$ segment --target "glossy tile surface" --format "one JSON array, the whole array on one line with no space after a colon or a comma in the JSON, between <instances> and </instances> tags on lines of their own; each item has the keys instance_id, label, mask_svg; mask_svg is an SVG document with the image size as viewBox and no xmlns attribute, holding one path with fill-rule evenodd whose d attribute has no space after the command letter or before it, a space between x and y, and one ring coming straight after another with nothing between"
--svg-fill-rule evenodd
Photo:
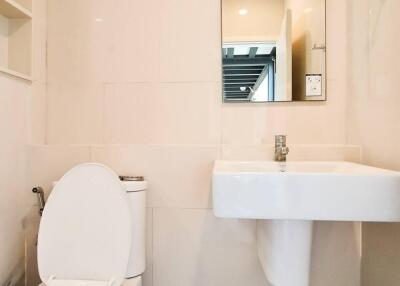
<instances>
[{"instance_id":1,"label":"glossy tile surface","mask_svg":"<svg viewBox=\"0 0 400 286\"><path fill-rule=\"evenodd\" d=\"M155 261L154 268L154 286L182 285L258 285L262 286L269 285L265 278L258 261L256 248L255 231L255 222L240 220L224 220L216 218L210 210L170 209L154 209L154 257Z\"/></svg>"},{"instance_id":2,"label":"glossy tile surface","mask_svg":"<svg viewBox=\"0 0 400 286\"><path fill-rule=\"evenodd\" d=\"M170 84L107 84L105 88L104 139L106 144L195 144L218 144L220 139L220 114L219 85L212 83L172 83Z\"/></svg>"},{"instance_id":3,"label":"glossy tile surface","mask_svg":"<svg viewBox=\"0 0 400 286\"><path fill-rule=\"evenodd\" d=\"M400 47L400 38L394 28L400 23L397 11L400 9L400 2L393 0L382 1L376 0L365 1L353 0L350 6L352 11L348 20L351 32L349 42L352 47L347 56L352 63L348 72L352 78L348 96L348 107L347 134L349 142L361 145L363 152L363 162L376 166L400 171L400 153L398 147L400 143L400 133L399 112L400 106L399 87L400 61L397 55ZM398 255L400 251L398 240L400 229L398 224L369 224L363 224L363 234L362 285L369 286L385 285L390 286L398 285L400 281ZM382 150L392 150L387 152Z\"/></svg>"},{"instance_id":4,"label":"glossy tile surface","mask_svg":"<svg viewBox=\"0 0 400 286\"><path fill-rule=\"evenodd\" d=\"M338 15L346 15L346 0L327 0L328 49L336 50L340 60L328 53L328 99L327 103L262 105L256 106L227 105L221 103L220 38L220 12L219 1L208 0L118 1L118 5L111 1L75 0L69 1L53 0L48 4L48 18L47 49L48 62L46 110L46 143L62 145L31 152L35 162L47 162L44 170L33 171L33 182L47 186L54 177L61 176L71 165L87 160L105 163L120 173L145 175L149 179L148 206L155 217L147 224L156 235L151 238L149 233L148 267L144 280L146 285L223 285L228 280L234 285L239 282L248 285L267 285L257 268L256 254L252 245L254 238L242 238L254 229L244 223L227 221L218 222L207 209L211 207L209 178L213 160L220 158L272 159L269 147L276 133L288 133L292 160L357 160L360 151L346 146L345 123L347 82L343 69L346 59L343 55L346 45L345 23L338 20ZM315 266L316 283L337 281L328 270L330 262L318 256L326 253L321 251L316 258L322 264ZM338 233L329 232L329 238L334 239L351 232L351 228L338 228ZM329 244L330 252L341 254L346 244ZM214 252L230 258L227 266L217 259L213 269ZM351 275L357 271L343 263L343 268ZM178 242L182 244L183 251L176 251ZM234 273L234 277L225 277L227 272ZM47 171L47 166L54 166L54 170ZM159 211L151 207L167 208ZM37 114L44 108L35 108ZM35 140L40 141L42 137L38 135ZM199 241L202 236L205 242Z\"/></svg>"},{"instance_id":5,"label":"glossy tile surface","mask_svg":"<svg viewBox=\"0 0 400 286\"><path fill-rule=\"evenodd\" d=\"M0 276L3 280L10 279L11 275L13 271L22 274L24 265L24 227L23 222L28 210L27 205L29 195L26 191L26 172L27 156L25 148L29 132L27 106L30 93L30 88L28 84L0 74L0 159L0 236L0 243L2 246L2 254L0 258Z\"/></svg>"}]
</instances>

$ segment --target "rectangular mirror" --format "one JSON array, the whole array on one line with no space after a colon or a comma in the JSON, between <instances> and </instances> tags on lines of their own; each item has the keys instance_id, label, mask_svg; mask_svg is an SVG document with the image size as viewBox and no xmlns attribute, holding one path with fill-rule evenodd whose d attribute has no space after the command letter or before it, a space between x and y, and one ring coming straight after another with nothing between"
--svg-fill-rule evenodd
<instances>
[{"instance_id":1,"label":"rectangular mirror","mask_svg":"<svg viewBox=\"0 0 400 286\"><path fill-rule=\"evenodd\" d=\"M223 98L224 102L280 102L303 101L319 101L326 100L326 73L325 0L222 0L222 44Z\"/></svg>"}]
</instances>

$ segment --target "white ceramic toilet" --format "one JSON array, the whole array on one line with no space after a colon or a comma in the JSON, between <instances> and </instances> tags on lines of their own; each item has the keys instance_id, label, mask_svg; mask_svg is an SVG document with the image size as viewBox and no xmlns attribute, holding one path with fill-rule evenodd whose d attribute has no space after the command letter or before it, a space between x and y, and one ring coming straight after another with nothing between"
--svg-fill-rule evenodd
<instances>
[{"instance_id":1,"label":"white ceramic toilet","mask_svg":"<svg viewBox=\"0 0 400 286\"><path fill-rule=\"evenodd\" d=\"M45 285L52 286L120 286L142 286L141 276L145 269L145 207L146 201L145 190L148 184L144 181L120 181L117 175L109 168L99 164L87 163L75 167L66 173L55 185L53 190L48 199L40 224L38 240L38 264L40 277Z\"/></svg>"}]
</instances>

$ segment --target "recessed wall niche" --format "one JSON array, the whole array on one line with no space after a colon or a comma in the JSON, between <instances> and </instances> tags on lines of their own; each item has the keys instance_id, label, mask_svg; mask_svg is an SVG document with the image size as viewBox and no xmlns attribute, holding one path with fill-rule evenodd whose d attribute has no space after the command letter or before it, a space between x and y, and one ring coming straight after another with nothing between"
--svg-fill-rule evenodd
<instances>
[{"instance_id":1,"label":"recessed wall niche","mask_svg":"<svg viewBox=\"0 0 400 286\"><path fill-rule=\"evenodd\" d=\"M32 43L32 23L31 0L0 0L0 72L4 73L27 80L31 80Z\"/></svg>"}]
</instances>

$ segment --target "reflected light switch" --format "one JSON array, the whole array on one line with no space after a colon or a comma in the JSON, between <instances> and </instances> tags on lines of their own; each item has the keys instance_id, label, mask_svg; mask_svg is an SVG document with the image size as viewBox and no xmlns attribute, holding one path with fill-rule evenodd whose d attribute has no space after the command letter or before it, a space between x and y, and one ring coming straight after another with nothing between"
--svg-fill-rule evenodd
<instances>
[{"instance_id":1,"label":"reflected light switch","mask_svg":"<svg viewBox=\"0 0 400 286\"><path fill-rule=\"evenodd\" d=\"M322 75L320 74L307 74L306 77L306 95L307 97L316 96L322 96Z\"/></svg>"}]
</instances>

